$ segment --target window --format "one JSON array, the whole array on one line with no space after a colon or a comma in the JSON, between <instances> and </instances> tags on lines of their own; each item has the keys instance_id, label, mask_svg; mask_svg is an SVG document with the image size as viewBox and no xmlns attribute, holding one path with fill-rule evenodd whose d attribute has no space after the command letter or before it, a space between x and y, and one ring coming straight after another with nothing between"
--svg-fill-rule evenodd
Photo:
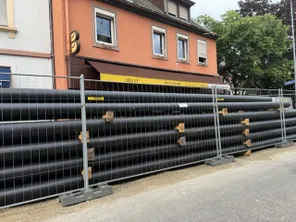
<instances>
[{"instance_id":1,"label":"window","mask_svg":"<svg viewBox=\"0 0 296 222\"><path fill-rule=\"evenodd\" d=\"M98 8L95 8L95 34L96 42L99 43L114 46L116 45L116 41L115 18L115 14Z\"/></svg>"},{"instance_id":2,"label":"window","mask_svg":"<svg viewBox=\"0 0 296 222\"><path fill-rule=\"evenodd\" d=\"M177 16L177 3L173 1L169 0L168 3L168 12L170 15Z\"/></svg>"},{"instance_id":3,"label":"window","mask_svg":"<svg viewBox=\"0 0 296 222\"><path fill-rule=\"evenodd\" d=\"M184 61L188 61L189 59L189 53L188 40L188 36L182 35L181 34L177 34L177 49L178 59Z\"/></svg>"},{"instance_id":4,"label":"window","mask_svg":"<svg viewBox=\"0 0 296 222\"><path fill-rule=\"evenodd\" d=\"M159 28L153 26L152 29L153 31L152 36L153 54L157 56L162 56L162 57L166 56L166 30Z\"/></svg>"},{"instance_id":5,"label":"window","mask_svg":"<svg viewBox=\"0 0 296 222\"><path fill-rule=\"evenodd\" d=\"M207 42L205 41L199 40L197 41L198 45L197 43L198 59L198 64L202 65L206 65L208 64L207 47Z\"/></svg>"},{"instance_id":6,"label":"window","mask_svg":"<svg viewBox=\"0 0 296 222\"><path fill-rule=\"evenodd\" d=\"M6 28L8 24L7 23L7 4L6 0L0 0L0 26L6 26Z\"/></svg>"},{"instance_id":7,"label":"window","mask_svg":"<svg viewBox=\"0 0 296 222\"><path fill-rule=\"evenodd\" d=\"M11 73L10 67L1 67L0 65L0 88L10 88L10 81L11 77L10 73Z\"/></svg>"},{"instance_id":8,"label":"window","mask_svg":"<svg viewBox=\"0 0 296 222\"><path fill-rule=\"evenodd\" d=\"M180 18L185 20L188 21L189 15L189 9L188 8L181 5L179 5L179 12Z\"/></svg>"},{"instance_id":9,"label":"window","mask_svg":"<svg viewBox=\"0 0 296 222\"><path fill-rule=\"evenodd\" d=\"M173 0L168 0L167 3L167 13L172 16L177 17L183 20L188 21L189 21L189 12L190 8L189 6L185 6Z\"/></svg>"},{"instance_id":10,"label":"window","mask_svg":"<svg viewBox=\"0 0 296 222\"><path fill-rule=\"evenodd\" d=\"M14 15L14 0L0 0L0 31L3 32L8 32L8 34L9 38L13 39L16 37L17 29L15 28Z\"/></svg>"}]
</instances>

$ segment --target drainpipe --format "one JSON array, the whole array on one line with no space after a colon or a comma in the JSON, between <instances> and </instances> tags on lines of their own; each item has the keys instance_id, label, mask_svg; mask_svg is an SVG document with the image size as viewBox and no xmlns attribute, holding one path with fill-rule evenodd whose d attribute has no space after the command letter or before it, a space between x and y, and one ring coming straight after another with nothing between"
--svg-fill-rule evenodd
<instances>
[{"instance_id":1,"label":"drainpipe","mask_svg":"<svg viewBox=\"0 0 296 222\"><path fill-rule=\"evenodd\" d=\"M65 24L66 28L65 26L66 30L66 41L67 57L70 52L70 29L69 25L70 27L69 20L69 0L65 0Z\"/></svg>"},{"instance_id":2,"label":"drainpipe","mask_svg":"<svg viewBox=\"0 0 296 222\"><path fill-rule=\"evenodd\" d=\"M65 38L66 46L66 56L65 54L66 68L67 76L69 76L70 68L69 60L70 50L70 30L69 13L69 0L65 0L64 11L65 9L65 26L66 34ZM69 84L67 81L67 88L69 88Z\"/></svg>"},{"instance_id":3,"label":"drainpipe","mask_svg":"<svg viewBox=\"0 0 296 222\"><path fill-rule=\"evenodd\" d=\"M49 14L50 30L51 47L51 60L52 70L53 80L52 85L53 83L53 89L57 88L56 87L56 81L54 77L55 77L55 64L54 47L54 40L53 31L54 33L53 26L53 13L52 0L48 0L49 6Z\"/></svg>"}]
</instances>

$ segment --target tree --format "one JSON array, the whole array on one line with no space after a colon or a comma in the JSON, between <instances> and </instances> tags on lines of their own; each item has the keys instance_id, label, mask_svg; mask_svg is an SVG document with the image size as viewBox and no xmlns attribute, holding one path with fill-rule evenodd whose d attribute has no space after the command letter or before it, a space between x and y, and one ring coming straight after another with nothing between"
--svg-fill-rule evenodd
<instances>
[{"instance_id":1,"label":"tree","mask_svg":"<svg viewBox=\"0 0 296 222\"><path fill-rule=\"evenodd\" d=\"M219 35L217 42L218 62L218 66L219 74L223 76L225 81L236 87L275 88L282 87L284 82L291 76L291 61L283 56L289 49L291 41L289 41L287 33L288 27L283 24L282 21L269 14L261 16L243 17L238 13L234 11L230 11L222 16L222 21L218 21L208 16L200 16L195 20L200 24Z\"/></svg>"},{"instance_id":2,"label":"tree","mask_svg":"<svg viewBox=\"0 0 296 222\"><path fill-rule=\"evenodd\" d=\"M248 16L254 16L258 15L271 14L282 20L285 25L289 26L288 32L289 36L292 36L291 21L290 0L281 0L277 1L265 0L240 0L238 3L240 8L238 11L243 17ZM290 60L293 60L293 49L291 46L287 52L286 52L284 56ZM295 13L296 11L296 0L293 0L293 6ZM296 16L294 16L294 24L296 24ZM292 72L290 78L294 78ZM293 86L295 85L286 87L287 88L295 87Z\"/></svg>"},{"instance_id":3,"label":"tree","mask_svg":"<svg viewBox=\"0 0 296 222\"><path fill-rule=\"evenodd\" d=\"M248 16L262 15L267 14L271 14L277 17L278 18L283 20L283 23L289 26L291 25L290 3L290 0L281 0L277 2L274 2L270 0L241 0L238 2L240 10L239 8L239 12L243 17ZM296 0L293 0L293 6L295 13L296 11ZM294 19L295 25L296 23L296 15Z\"/></svg>"},{"instance_id":4,"label":"tree","mask_svg":"<svg viewBox=\"0 0 296 222\"><path fill-rule=\"evenodd\" d=\"M246 0L242 1L242 0L238 2L239 8L240 6L239 12L243 17L250 16L254 16L259 15L257 16L263 15L268 13L271 14L276 15L276 12L278 8L278 3L272 3L272 1L268 0Z\"/></svg>"}]
</instances>

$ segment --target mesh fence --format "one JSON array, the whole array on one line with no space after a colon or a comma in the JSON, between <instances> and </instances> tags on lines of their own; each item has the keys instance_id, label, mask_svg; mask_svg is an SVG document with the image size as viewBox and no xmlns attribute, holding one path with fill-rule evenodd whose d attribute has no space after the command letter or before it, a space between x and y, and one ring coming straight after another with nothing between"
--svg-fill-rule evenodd
<instances>
[{"instance_id":1,"label":"mesh fence","mask_svg":"<svg viewBox=\"0 0 296 222\"><path fill-rule=\"evenodd\" d=\"M231 154L264 147L276 144L281 142L282 122L282 116L280 108L281 106L280 91L277 89L264 90L260 89L252 89L232 88L230 93L240 100L238 103L231 104L223 103L224 102L219 103L219 108L221 111L220 119L221 125L220 123L222 150L222 154ZM278 135L280 140L276 140ZM287 107L286 102L285 105Z\"/></svg>"},{"instance_id":2,"label":"mesh fence","mask_svg":"<svg viewBox=\"0 0 296 222\"><path fill-rule=\"evenodd\" d=\"M88 148L93 157L89 164L92 174L90 184L114 181L124 178L132 177L194 163L210 158L217 157L216 140L214 128L213 99L211 89L184 88L178 87L143 85L136 85L120 83L112 83L89 80L85 80L85 85L87 98L86 109L88 114L86 119L92 124L87 126L89 137Z\"/></svg>"},{"instance_id":3,"label":"mesh fence","mask_svg":"<svg viewBox=\"0 0 296 222\"><path fill-rule=\"evenodd\" d=\"M227 155L284 143L294 139L296 119L296 113L293 108L294 91L251 89L192 88L186 87L130 84L109 82L80 78L59 77L28 75L11 74L12 88L0 88L0 137L1 141L0 150L0 208L56 196L67 192L84 191L98 185L205 161L220 158ZM53 90L52 85L64 86L68 90ZM2 87L6 80L2 79Z\"/></svg>"},{"instance_id":4,"label":"mesh fence","mask_svg":"<svg viewBox=\"0 0 296 222\"><path fill-rule=\"evenodd\" d=\"M30 201L62 193L67 191L79 189L83 187L83 181L80 175L83 166L82 161L82 152L81 143L78 138L81 131L81 114L80 95L79 91L72 95L63 90L57 91L50 89L54 80L51 76L24 75L10 74L14 88L9 89L3 88L0 89L0 98L1 102L0 113L1 122L0 127L0 139L1 143L0 154L0 206L5 206L23 202ZM63 78L63 81L67 83L79 81L79 79L71 78Z\"/></svg>"}]
</instances>

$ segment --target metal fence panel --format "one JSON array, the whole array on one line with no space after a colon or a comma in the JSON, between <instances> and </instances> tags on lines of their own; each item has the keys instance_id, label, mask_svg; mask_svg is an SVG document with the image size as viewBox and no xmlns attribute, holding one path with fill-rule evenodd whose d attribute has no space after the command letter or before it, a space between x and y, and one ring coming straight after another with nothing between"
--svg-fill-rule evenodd
<instances>
[{"instance_id":1,"label":"metal fence panel","mask_svg":"<svg viewBox=\"0 0 296 222\"><path fill-rule=\"evenodd\" d=\"M105 82L97 80L84 79L83 75L79 78L44 76L15 74L11 74L14 88L0 90L0 151L0 208L38 200L76 191L86 191L97 185L166 170L219 158L226 155L285 143L296 138L296 112L293 108L294 95L290 91L257 89L245 89L195 88L172 86L146 85ZM55 90L49 87L59 79L58 84L71 87L66 90Z\"/></svg>"},{"instance_id":2,"label":"metal fence panel","mask_svg":"<svg viewBox=\"0 0 296 222\"><path fill-rule=\"evenodd\" d=\"M220 127L221 132L222 154L229 154L240 153L265 147L272 146L276 144L284 143L285 139L285 125L282 106L286 108L290 106L290 104L282 99L281 90L275 89L254 89L232 88L230 94L242 97L241 98L241 102L236 104L237 107L226 108L224 103L219 103L220 117L222 124ZM249 96L257 98L266 98L261 101L249 101Z\"/></svg>"},{"instance_id":3,"label":"metal fence panel","mask_svg":"<svg viewBox=\"0 0 296 222\"><path fill-rule=\"evenodd\" d=\"M92 80L85 80L86 89L95 91L97 95L87 97L86 110L90 110L88 117L89 122L100 121L99 127L88 127L89 133L89 140L88 147L92 157L89 164L92 173L90 184L95 185L99 183L105 183L165 170L203 161L217 156L213 108L213 98L211 89L185 88L180 87L158 86L131 84L103 82ZM92 105L98 108L92 111ZM101 96L98 92L102 92Z\"/></svg>"},{"instance_id":4,"label":"metal fence panel","mask_svg":"<svg viewBox=\"0 0 296 222\"><path fill-rule=\"evenodd\" d=\"M63 96L56 93L51 88L53 82L60 78L65 82L79 82L79 78L55 77L43 75L10 74L13 82L14 89L0 88L1 101L0 106L0 114L1 118L0 129L0 208L37 200L58 195L65 192L83 189L83 180L81 174L83 168L82 153L82 144L79 139L82 127L81 122L81 114L80 110L72 110L70 107L77 104L80 108L80 99L76 100L67 94Z\"/></svg>"}]
</instances>

